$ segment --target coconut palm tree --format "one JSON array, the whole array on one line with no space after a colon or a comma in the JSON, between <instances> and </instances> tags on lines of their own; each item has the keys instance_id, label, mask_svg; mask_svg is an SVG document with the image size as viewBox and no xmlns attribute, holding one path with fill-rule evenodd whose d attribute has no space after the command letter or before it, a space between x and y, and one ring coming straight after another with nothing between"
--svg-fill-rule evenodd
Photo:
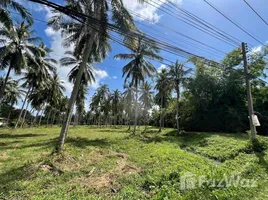
<instances>
[{"instance_id":1,"label":"coconut palm tree","mask_svg":"<svg viewBox=\"0 0 268 200\"><path fill-rule=\"evenodd\" d=\"M40 47L33 44L33 43L42 40L38 37L32 37L34 31L30 31L31 25L21 22L18 26L9 28L3 26L0 32L0 37L6 39L7 43L6 42L4 46L0 47L0 65L1 69L8 68L5 80L3 86L0 90L0 101L2 100L8 78L9 78L11 70L14 70L15 74L21 74L21 71L27 67L27 62L31 61L32 62L36 62L35 57L40 55L44 50Z\"/></svg>"},{"instance_id":2,"label":"coconut palm tree","mask_svg":"<svg viewBox=\"0 0 268 200\"><path fill-rule=\"evenodd\" d=\"M66 56L60 59L60 62L61 66L66 67L73 66L73 67L70 72L69 71L68 78L69 82L75 83L76 79L79 69L79 67L83 61L82 60L81 56L78 56L78 59L74 54L74 52L68 51L66 51L65 54ZM95 83L96 80L94 75L98 69L90 64L88 61L87 63L81 78L81 85L85 85L88 86L88 84L92 84Z\"/></svg>"},{"instance_id":3,"label":"coconut palm tree","mask_svg":"<svg viewBox=\"0 0 268 200\"><path fill-rule=\"evenodd\" d=\"M88 90L86 86L87 85L81 85L81 87L78 93L78 96L76 102L76 109L75 124L78 125L82 116L83 112L84 114L85 109L85 105L86 95L88 94Z\"/></svg>"},{"instance_id":4,"label":"coconut palm tree","mask_svg":"<svg viewBox=\"0 0 268 200\"><path fill-rule=\"evenodd\" d=\"M185 81L186 77L192 70L193 69L190 69L184 70L185 66L185 63L179 63L177 60L176 63L173 65L168 66L168 75L173 88L175 88L177 97L176 98L176 113L177 129L177 133L180 134L179 118L179 106L180 94L180 90L181 84Z\"/></svg>"},{"instance_id":5,"label":"coconut palm tree","mask_svg":"<svg viewBox=\"0 0 268 200\"><path fill-rule=\"evenodd\" d=\"M128 123L129 127L128 130L130 130L131 121L131 117L133 112L133 105L135 93L134 89L127 84L124 84L124 87L125 91L123 92L124 104L125 110L127 114L128 119Z\"/></svg>"},{"instance_id":6,"label":"coconut palm tree","mask_svg":"<svg viewBox=\"0 0 268 200\"><path fill-rule=\"evenodd\" d=\"M23 116L23 121L22 119L21 127L23 126L27 112L28 107L30 103L30 99L28 100L24 114L24 115L22 115L24 108L24 106L28 97L34 90L38 90L40 88L44 88L48 84L51 77L51 72L52 74L56 72L56 68L55 64L57 64L57 61L53 59L45 57L52 51L50 49L46 47L42 42L39 47L43 50L37 53L39 54L35 55L34 61L33 59L27 60L27 67L28 71L26 72L24 77L19 80L24 81L23 85L21 86L28 89L28 91L26 94L24 102L22 106L21 112L17 121L15 128L17 127L20 120L22 116Z\"/></svg>"},{"instance_id":7,"label":"coconut palm tree","mask_svg":"<svg viewBox=\"0 0 268 200\"><path fill-rule=\"evenodd\" d=\"M121 100L122 100L121 92L117 89L111 94L111 98L112 112L114 121L113 124L116 125L117 125L118 121L118 117L120 109Z\"/></svg>"},{"instance_id":8,"label":"coconut palm tree","mask_svg":"<svg viewBox=\"0 0 268 200\"><path fill-rule=\"evenodd\" d=\"M131 53L129 54L119 54L115 56L116 57L114 58L131 60L123 69L123 78L125 75L125 82L127 82L130 78L130 87L134 86L135 90L136 90L135 101L135 108L134 129L133 134L137 133L136 132L137 120L138 93L138 88L140 84L144 82L147 77L151 77L156 71L155 67L146 59L151 59L162 60L162 57L158 55L160 50L159 49L152 41L150 44L146 43L143 39L143 37L139 37L137 43L132 46L128 46Z\"/></svg>"},{"instance_id":9,"label":"coconut palm tree","mask_svg":"<svg viewBox=\"0 0 268 200\"><path fill-rule=\"evenodd\" d=\"M71 96L68 104L68 108L61 131L59 140L58 151L61 151L67 134L70 121L71 120L73 107L75 103L84 71L88 62L92 62L106 57L107 51L111 50L108 40L109 35L107 23L111 21L107 14L111 7L111 18L114 23L124 31L128 31L135 27L133 19L125 8L122 0L116 0L88 1L66 0L66 7L83 14L99 19L102 23L93 24L91 18L86 18L82 21L77 22L72 19L61 16L55 16L50 20L49 24L53 26L56 30L61 30L65 39L64 45L69 46L74 44L75 48L75 55L81 55L83 62L80 64ZM111 6L108 6L109 2Z\"/></svg>"},{"instance_id":10,"label":"coconut palm tree","mask_svg":"<svg viewBox=\"0 0 268 200\"><path fill-rule=\"evenodd\" d=\"M84 101L88 92L87 88L88 84L92 84L96 81L94 75L98 69L97 68L93 66L88 62L87 64L86 62L86 67L82 76L77 98L76 102L76 106L77 112L75 121L78 122L79 117L82 113L84 110ZM66 67L70 66L74 66L71 70L68 75L68 79L70 83L71 82L75 83L76 79L79 69L79 67L83 61L82 60L81 56L75 57L74 53L70 51L66 51L65 54L66 55L63 59L62 57L60 61L61 66L66 66Z\"/></svg>"},{"instance_id":11,"label":"coconut palm tree","mask_svg":"<svg viewBox=\"0 0 268 200\"><path fill-rule=\"evenodd\" d=\"M22 94L23 96L24 92L19 85L18 81L14 80L10 78L9 78L6 84L6 88L3 99L3 102L9 104L11 107L10 112L8 116L8 122L13 109L13 106L16 104L18 104L18 100L21 99L22 99ZM0 77L0 89L3 86L4 82L5 81L3 77Z\"/></svg>"},{"instance_id":12,"label":"coconut palm tree","mask_svg":"<svg viewBox=\"0 0 268 200\"><path fill-rule=\"evenodd\" d=\"M155 97L156 101L156 102L160 107L160 113L159 128L159 132L163 131L162 130L163 120L163 113L164 107L165 109L168 104L168 102L171 97L171 82L168 76L168 72L166 69L162 69L160 73L157 74L157 76L155 88L158 92Z\"/></svg>"},{"instance_id":13,"label":"coconut palm tree","mask_svg":"<svg viewBox=\"0 0 268 200\"><path fill-rule=\"evenodd\" d=\"M146 127L145 125L145 130L146 132L148 122L148 118L149 110L152 108L153 104L153 94L152 87L147 80L146 82L144 82L140 89L141 91L141 95L139 99L139 100L142 104L144 111L145 119Z\"/></svg>"},{"instance_id":14,"label":"coconut palm tree","mask_svg":"<svg viewBox=\"0 0 268 200\"><path fill-rule=\"evenodd\" d=\"M99 87L94 95L93 94L91 105L91 110L99 114L98 117L98 121L99 123L101 114L102 112L105 116L105 120L104 118L105 124L107 124L107 120L109 116L109 114L111 107L111 98L110 91L108 85L104 84Z\"/></svg>"},{"instance_id":15,"label":"coconut palm tree","mask_svg":"<svg viewBox=\"0 0 268 200\"><path fill-rule=\"evenodd\" d=\"M0 22L4 24L5 26L9 28L13 26L13 24L12 19L10 11L15 11L19 13L23 19L27 21L28 24L33 24L33 19L31 13L24 7L19 3L17 1L11 0L1 0L0 3Z\"/></svg>"}]
</instances>

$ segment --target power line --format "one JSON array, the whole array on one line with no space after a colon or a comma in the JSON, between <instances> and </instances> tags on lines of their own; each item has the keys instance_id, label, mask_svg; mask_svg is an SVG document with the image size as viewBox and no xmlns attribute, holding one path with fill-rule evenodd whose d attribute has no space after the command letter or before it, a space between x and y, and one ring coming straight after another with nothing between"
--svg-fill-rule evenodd
<instances>
[{"instance_id":1,"label":"power line","mask_svg":"<svg viewBox=\"0 0 268 200\"><path fill-rule=\"evenodd\" d=\"M258 14L258 12L245 0L243 0L254 13L267 25L268 25L268 24L260 14Z\"/></svg>"},{"instance_id":2,"label":"power line","mask_svg":"<svg viewBox=\"0 0 268 200\"><path fill-rule=\"evenodd\" d=\"M184 37L195 42L211 49L226 55L227 53L220 50L204 43L200 41L190 37L174 29L173 29L170 27L158 22L155 22L139 14L132 11L133 10L128 10L131 14L140 18L140 19L148 21L148 22L168 30L176 34Z\"/></svg>"},{"instance_id":3,"label":"power line","mask_svg":"<svg viewBox=\"0 0 268 200\"><path fill-rule=\"evenodd\" d=\"M234 47L237 47L237 43L234 43L227 38L227 39L221 35L216 35L216 34L211 32L208 28L200 26L200 25L195 22L192 21L184 17L180 16L178 16L178 14L173 12L173 11L163 6L162 8L161 5L161 4L154 2L156 1L150 0L150 2L147 0L145 0L145 2L153 7L157 8L163 12L185 23L190 26L195 28L213 37ZM160 7L158 7L154 5L158 5Z\"/></svg>"},{"instance_id":4,"label":"power line","mask_svg":"<svg viewBox=\"0 0 268 200\"><path fill-rule=\"evenodd\" d=\"M169 0L167 0L167 3L171 4L174 7L179 11L183 13L185 15L193 19L194 19L200 23L206 26L211 28L212 30L221 32L222 33L226 35L231 38L239 44L239 47L242 41L241 41L228 33L218 28L212 24L204 20L190 12L174 3Z\"/></svg>"},{"instance_id":5,"label":"power line","mask_svg":"<svg viewBox=\"0 0 268 200\"><path fill-rule=\"evenodd\" d=\"M214 54L215 52L210 51L206 49L203 49L186 41L182 40L181 40L178 42L182 42L188 45L185 47L188 48L194 47L196 51L196 49L198 49L203 52L208 53L211 58L212 55L218 58L219 59L221 59L218 55ZM166 38L162 36L157 35L153 33L151 33L147 30L150 30L148 29L157 30L150 27L145 25L145 24L138 22L136 22L136 23L141 25L145 27L146 28L147 28L146 32L150 33L150 35L154 35L165 40L173 43L174 44L182 45L184 44L180 44L176 41L178 40L180 40L176 38L172 38L174 39L172 40L168 38Z\"/></svg>"},{"instance_id":6,"label":"power line","mask_svg":"<svg viewBox=\"0 0 268 200\"><path fill-rule=\"evenodd\" d=\"M169 7L169 8L177 10L187 18L183 17L182 18L187 20L191 22L192 23L197 24L198 22L199 26L199 27L203 27L203 29L207 30L214 35L216 35L221 38L236 45L237 46L241 45L240 44L239 40L234 37L223 31L218 28L195 15L184 9L179 7L179 6L174 3L173 3L170 1L165 2L162 0L158 0L163 3L165 3L163 4ZM172 11L172 13L174 13L178 15L179 14Z\"/></svg>"},{"instance_id":7,"label":"power line","mask_svg":"<svg viewBox=\"0 0 268 200\"><path fill-rule=\"evenodd\" d=\"M220 10L217 8L211 3L206 0L203 1L206 3L215 10L219 13L229 21L234 24L234 25L240 29L256 41L263 45L266 45L250 33L247 31L237 23L235 22L229 17Z\"/></svg>"},{"instance_id":8,"label":"power line","mask_svg":"<svg viewBox=\"0 0 268 200\"><path fill-rule=\"evenodd\" d=\"M201 61L216 65L220 65L222 64L215 62L217 61L206 59L205 57L199 56L167 43L150 36L146 35L143 35L139 32L135 31L131 31L122 29L119 27L106 21L103 21L87 15L82 13L79 13L76 11L46 0L31 0L31 1L43 4L53 8L56 10L65 14L73 19L77 20L81 23L88 23L89 26L93 29L98 32L99 30L95 26L99 27L104 25L106 26L108 30L118 33L118 34L127 36L132 38L136 40L140 37L142 36L144 42L146 42L150 44L156 45L161 49L171 53L176 54L182 57L188 58L193 57L199 58ZM119 41L111 37L107 36L109 38L117 42Z\"/></svg>"},{"instance_id":9,"label":"power line","mask_svg":"<svg viewBox=\"0 0 268 200\"><path fill-rule=\"evenodd\" d=\"M47 24L47 23L46 21L35 18L33 18L35 21ZM62 58L62 56L58 54L56 54L53 52L54 53L49 53L49 54L57 57ZM153 60L155 61L165 65L171 65L157 60ZM173 64L176 63L165 58L162 59L165 60ZM128 48L129 47L124 44L122 43L124 42L120 42L120 44ZM97 63L98 65L103 67L107 67L109 66L100 65L102 64ZM14 12L10 11L14 14L20 15L19 14L19 13ZM110 65L109 67L111 67ZM115 68L114 66L113 68ZM119 41L118 42L119 44Z\"/></svg>"}]
</instances>

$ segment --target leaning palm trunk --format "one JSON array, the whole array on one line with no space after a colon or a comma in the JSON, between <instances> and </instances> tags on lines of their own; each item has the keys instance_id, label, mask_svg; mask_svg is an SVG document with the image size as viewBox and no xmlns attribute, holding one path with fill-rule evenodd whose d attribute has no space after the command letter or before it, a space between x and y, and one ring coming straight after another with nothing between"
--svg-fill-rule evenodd
<instances>
[{"instance_id":1,"label":"leaning palm trunk","mask_svg":"<svg viewBox=\"0 0 268 200\"><path fill-rule=\"evenodd\" d=\"M72 115L73 107L77 97L80 85L81 85L81 79L87 63L89 58L92 47L94 41L95 35L94 31L88 41L89 42L86 42L84 49L83 55L83 59L78 71L73 89L71 96L68 102L68 106L64 120L60 135L59 140L57 151L59 152L62 151L63 146L67 135L70 122Z\"/></svg>"},{"instance_id":2,"label":"leaning palm trunk","mask_svg":"<svg viewBox=\"0 0 268 200\"><path fill-rule=\"evenodd\" d=\"M1 89L0 90L0 103L2 101L4 94L7 82L10 75L11 70L11 66L10 65L7 73L7 74L5 78L5 80Z\"/></svg>"},{"instance_id":3,"label":"leaning palm trunk","mask_svg":"<svg viewBox=\"0 0 268 200\"><path fill-rule=\"evenodd\" d=\"M11 109L8 116L7 121L7 125L8 125L10 120L10 116L11 116L14 104L12 104L11 107Z\"/></svg>"},{"instance_id":4,"label":"leaning palm trunk","mask_svg":"<svg viewBox=\"0 0 268 200\"><path fill-rule=\"evenodd\" d=\"M163 116L163 96L161 96L161 104L160 115L159 128L159 132L163 131L162 130Z\"/></svg>"},{"instance_id":5,"label":"leaning palm trunk","mask_svg":"<svg viewBox=\"0 0 268 200\"><path fill-rule=\"evenodd\" d=\"M21 110L19 117L17 120L16 124L14 128L16 129L19 123L19 122L21 119L23 112L24 107L27 100L28 96L30 92L30 88L29 88L25 97Z\"/></svg>"},{"instance_id":6,"label":"leaning palm trunk","mask_svg":"<svg viewBox=\"0 0 268 200\"><path fill-rule=\"evenodd\" d=\"M134 125L134 129L133 134L134 136L136 132L137 122L137 114L138 100L138 85L136 85L136 89L135 100L135 110Z\"/></svg>"},{"instance_id":7,"label":"leaning palm trunk","mask_svg":"<svg viewBox=\"0 0 268 200\"><path fill-rule=\"evenodd\" d=\"M20 128L22 128L24 124L26 117L28 109L30 102L28 99L27 103L26 108L24 112L22 123L21 122Z\"/></svg>"}]
</instances>

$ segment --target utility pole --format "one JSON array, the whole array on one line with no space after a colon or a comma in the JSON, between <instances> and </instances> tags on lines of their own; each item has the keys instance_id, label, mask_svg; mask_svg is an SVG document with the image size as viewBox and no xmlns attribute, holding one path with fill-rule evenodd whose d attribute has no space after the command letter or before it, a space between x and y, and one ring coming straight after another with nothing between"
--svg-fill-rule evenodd
<instances>
[{"instance_id":1,"label":"utility pole","mask_svg":"<svg viewBox=\"0 0 268 200\"><path fill-rule=\"evenodd\" d=\"M256 140L256 128L253 123L253 117L254 113L252 97L251 88L249 73L248 69L247 56L247 47L245 43L243 41L242 43L242 49L244 65L244 71L246 83L247 92L248 106L249 116L250 126L252 138L254 140Z\"/></svg>"}]
</instances>

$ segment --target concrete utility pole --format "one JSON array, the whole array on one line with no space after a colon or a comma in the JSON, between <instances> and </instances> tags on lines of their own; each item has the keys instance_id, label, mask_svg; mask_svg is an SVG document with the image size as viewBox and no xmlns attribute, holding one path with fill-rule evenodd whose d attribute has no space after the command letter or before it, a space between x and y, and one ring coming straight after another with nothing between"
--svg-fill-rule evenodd
<instances>
[{"instance_id":1,"label":"concrete utility pole","mask_svg":"<svg viewBox=\"0 0 268 200\"><path fill-rule=\"evenodd\" d=\"M248 105L249 116L250 126L252 137L253 140L256 140L256 128L253 123L253 117L254 113L252 97L251 88L250 79L248 70L247 55L247 48L245 43L243 41L242 43L242 49L244 65L244 69L246 84L247 91Z\"/></svg>"}]
</instances>

